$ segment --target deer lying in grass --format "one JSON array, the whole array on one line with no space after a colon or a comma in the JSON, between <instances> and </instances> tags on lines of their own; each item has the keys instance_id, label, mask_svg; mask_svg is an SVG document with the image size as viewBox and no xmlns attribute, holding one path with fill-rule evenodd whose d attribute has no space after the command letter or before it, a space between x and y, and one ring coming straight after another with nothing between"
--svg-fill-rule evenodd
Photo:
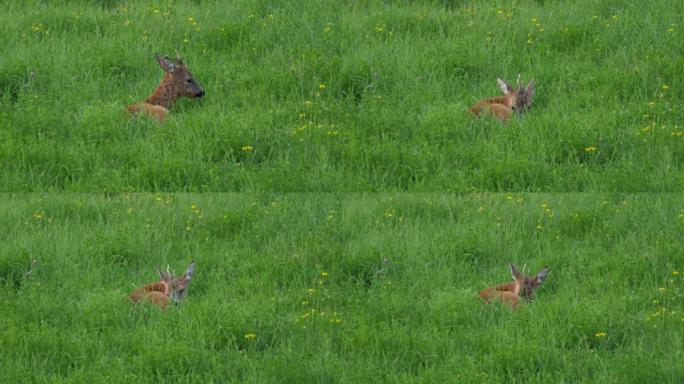
<instances>
[{"instance_id":1,"label":"deer lying in grass","mask_svg":"<svg viewBox=\"0 0 684 384\"><path fill-rule=\"evenodd\" d=\"M514 283L504 284L488 288L480 292L478 295L488 303L497 300L509 304L514 310L519 303L521 298L531 300L534 296L536 288L545 280L549 270L546 266L538 273L532 277L523 276L512 263L510 265Z\"/></svg>"},{"instance_id":2,"label":"deer lying in grass","mask_svg":"<svg viewBox=\"0 0 684 384\"><path fill-rule=\"evenodd\" d=\"M191 72L178 55L174 61L167 57L162 57L158 52L155 57L160 66L165 72L163 79L150 96L144 101L127 106L127 111L132 114L145 114L163 122L171 107L175 101L181 97L196 98L203 97L205 93L196 81L195 81Z\"/></svg>"},{"instance_id":3,"label":"deer lying in grass","mask_svg":"<svg viewBox=\"0 0 684 384\"><path fill-rule=\"evenodd\" d=\"M489 113L496 118L501 120L505 123L513 113L521 114L526 110L530 108L535 88L534 79L525 87L520 87L520 77L518 77L518 89L514 89L504 80L497 78L497 81L504 96L485 99L479 101L468 110L477 117L484 114Z\"/></svg>"},{"instance_id":4,"label":"deer lying in grass","mask_svg":"<svg viewBox=\"0 0 684 384\"><path fill-rule=\"evenodd\" d=\"M166 309L170 300L177 303L181 302L186 292L194 271L195 264L192 262L181 276L177 277L168 271L158 270L161 280L153 283L147 284L133 291L128 297L132 302L137 303L147 301L157 305L162 309Z\"/></svg>"}]
</instances>

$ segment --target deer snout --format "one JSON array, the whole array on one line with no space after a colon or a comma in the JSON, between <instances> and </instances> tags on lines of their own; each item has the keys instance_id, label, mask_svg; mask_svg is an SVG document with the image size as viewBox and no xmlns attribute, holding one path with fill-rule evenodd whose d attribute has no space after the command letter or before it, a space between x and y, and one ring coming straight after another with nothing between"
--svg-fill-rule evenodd
<instances>
[{"instance_id":1,"label":"deer snout","mask_svg":"<svg viewBox=\"0 0 684 384\"><path fill-rule=\"evenodd\" d=\"M205 94L206 93L202 90L200 90L196 95L196 97L200 98L204 96Z\"/></svg>"}]
</instances>

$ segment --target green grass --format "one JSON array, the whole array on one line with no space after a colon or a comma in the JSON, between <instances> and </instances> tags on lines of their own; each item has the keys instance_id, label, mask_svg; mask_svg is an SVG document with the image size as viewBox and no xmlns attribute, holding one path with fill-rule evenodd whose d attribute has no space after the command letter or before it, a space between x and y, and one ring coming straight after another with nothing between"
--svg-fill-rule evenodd
<instances>
[{"instance_id":1,"label":"green grass","mask_svg":"<svg viewBox=\"0 0 684 384\"><path fill-rule=\"evenodd\" d=\"M7 2L0 17L0 118L0 190L11 191L601 191L679 191L684 183L684 150L682 52L684 3L669 1L594 0L487 2L425 2L379 1L351 2L304 0L277 5L269 1L134 2L112 1L53 2ZM122 112L125 105L145 98L162 77L153 53L171 54L178 49L207 93L206 99L181 101L164 126L145 119L131 119ZM524 81L535 78L539 87L530 113L505 125L491 119L474 120L466 111L477 99L498 95L497 75L514 82L519 73Z\"/></svg>"},{"instance_id":2,"label":"green grass","mask_svg":"<svg viewBox=\"0 0 684 384\"><path fill-rule=\"evenodd\" d=\"M465 382L612 383L681 382L684 377L681 361L684 320L684 195L545 194L350 194L141 194L102 196L79 194L4 194L0 200L0 308L1 382L259 382L297 383L310 382ZM185 302L164 312L148 305L134 306L125 298L139 284L155 280L155 267L169 265L178 272L194 259L198 265ZM510 281L509 260L534 272L548 264L551 270L536 299L515 311L501 305L483 305L476 293L487 286ZM25 275L33 258L38 261L30 276Z\"/></svg>"},{"instance_id":3,"label":"green grass","mask_svg":"<svg viewBox=\"0 0 684 384\"><path fill-rule=\"evenodd\" d=\"M2 1L0 26L0 192L0 228L0 382L345 383L514 383L684 383L684 194L684 86L682 49L684 2L662 0L474 1L159 1ZM178 50L208 95L200 100L180 100L164 124L124 114L124 106L146 98L163 75L153 56ZM537 80L533 109L505 125L490 118L474 119L466 110L479 99L498 95L497 76L514 82L519 73L523 81ZM156 280L155 268L168 266L180 273L193 259L198 265L185 302L164 312L149 305L133 305L125 298L135 287ZM482 288L510 281L509 261L534 273L547 264L551 270L536 299L515 311L503 305L484 305L476 296Z\"/></svg>"}]
</instances>

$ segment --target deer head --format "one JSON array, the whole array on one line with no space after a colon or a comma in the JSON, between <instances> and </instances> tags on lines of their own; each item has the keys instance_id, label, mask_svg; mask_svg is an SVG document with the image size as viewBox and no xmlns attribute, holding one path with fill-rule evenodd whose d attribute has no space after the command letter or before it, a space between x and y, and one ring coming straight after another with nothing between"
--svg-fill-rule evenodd
<instances>
[{"instance_id":1,"label":"deer head","mask_svg":"<svg viewBox=\"0 0 684 384\"><path fill-rule=\"evenodd\" d=\"M511 272L515 282L516 288L516 294L522 298L533 299L536 288L545 280L549 270L549 268L545 266L539 273L532 277L528 277L521 274L515 266L511 263Z\"/></svg>"},{"instance_id":2,"label":"deer head","mask_svg":"<svg viewBox=\"0 0 684 384\"><path fill-rule=\"evenodd\" d=\"M532 103L532 99L535 89L535 85L534 80L530 81L527 86L520 86L520 76L518 76L517 84L518 88L515 89L503 79L497 77L497 81L504 95L511 99L511 103L510 107L519 114L530 108Z\"/></svg>"},{"instance_id":3,"label":"deer head","mask_svg":"<svg viewBox=\"0 0 684 384\"><path fill-rule=\"evenodd\" d=\"M158 270L161 279L166 285L166 290L165 295L171 298L175 303L180 303L184 297L193 274L195 265L194 262L189 265L184 273L179 277L174 276L168 269L166 271Z\"/></svg>"},{"instance_id":4,"label":"deer head","mask_svg":"<svg viewBox=\"0 0 684 384\"><path fill-rule=\"evenodd\" d=\"M205 93L198 83L195 80L190 70L183 62L178 53L175 60L170 59L168 56L162 56L157 52L156 57L157 61L160 66L166 73L163 83L171 90L176 98L181 97L187 97L192 98L203 97Z\"/></svg>"}]
</instances>

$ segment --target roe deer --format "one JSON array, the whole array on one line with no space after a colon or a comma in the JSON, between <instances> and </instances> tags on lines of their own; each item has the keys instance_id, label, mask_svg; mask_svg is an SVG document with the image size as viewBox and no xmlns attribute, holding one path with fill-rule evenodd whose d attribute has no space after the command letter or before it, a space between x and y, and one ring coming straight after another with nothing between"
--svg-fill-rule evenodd
<instances>
[{"instance_id":1,"label":"roe deer","mask_svg":"<svg viewBox=\"0 0 684 384\"><path fill-rule=\"evenodd\" d=\"M534 292L539 285L545 280L549 270L546 265L539 273L532 277L525 276L520 273L513 264L510 264L512 276L515 282L508 284L504 284L488 288L480 292L478 295L488 303L497 300L507 303L515 309L519 303L521 298L531 300L534 296Z\"/></svg>"},{"instance_id":2,"label":"roe deer","mask_svg":"<svg viewBox=\"0 0 684 384\"><path fill-rule=\"evenodd\" d=\"M159 306L163 309L166 309L170 299L174 302L179 303L181 302L185 294L194 271L195 264L192 262L181 276L177 277L168 271L158 270L161 280L156 282L145 285L132 292L128 297L132 302L137 303L144 301L148 301Z\"/></svg>"},{"instance_id":3,"label":"roe deer","mask_svg":"<svg viewBox=\"0 0 684 384\"><path fill-rule=\"evenodd\" d=\"M163 79L150 96L144 101L127 106L127 111L132 114L136 114L143 113L155 118L162 123L174 102L181 97L196 98L203 97L205 93L196 81L195 81L191 72L178 55L174 61L167 57L162 57L158 52L155 57L160 66L165 72Z\"/></svg>"},{"instance_id":4,"label":"roe deer","mask_svg":"<svg viewBox=\"0 0 684 384\"><path fill-rule=\"evenodd\" d=\"M535 89L534 79L525 87L521 87L518 76L518 89L514 89L504 80L497 78L497 81L504 96L485 99L479 101L468 110L476 117L488 112L493 116L507 123L509 116L514 112L521 114L531 106L532 99Z\"/></svg>"}]
</instances>

